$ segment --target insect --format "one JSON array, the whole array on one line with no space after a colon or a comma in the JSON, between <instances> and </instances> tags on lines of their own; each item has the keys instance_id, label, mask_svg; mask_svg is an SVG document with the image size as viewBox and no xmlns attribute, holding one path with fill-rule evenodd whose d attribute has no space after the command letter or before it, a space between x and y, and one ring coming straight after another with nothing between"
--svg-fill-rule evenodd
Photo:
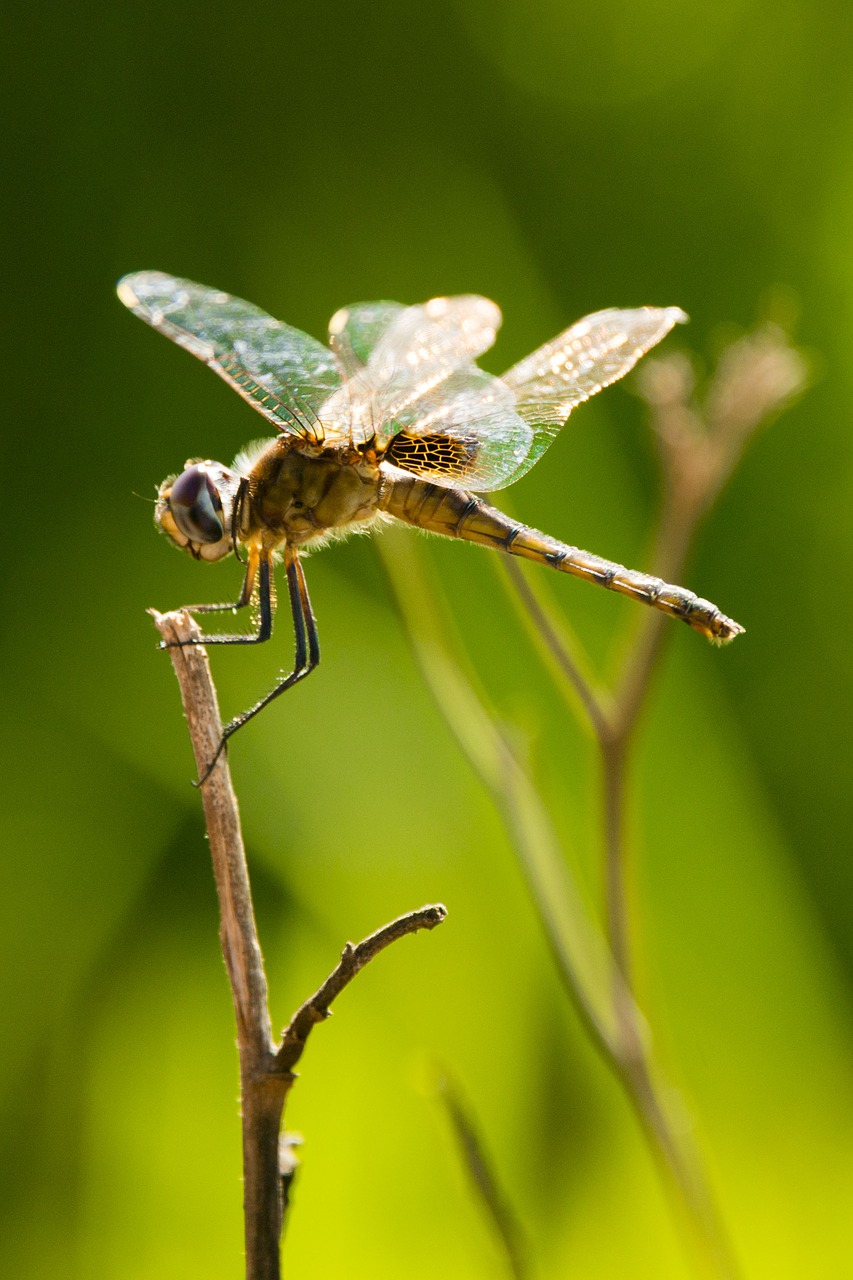
<instances>
[{"instance_id":1,"label":"insect","mask_svg":"<svg viewBox=\"0 0 853 1280\"><path fill-rule=\"evenodd\" d=\"M694 593L571 547L511 519L476 495L512 484L540 458L576 406L627 373L642 355L687 317L679 308L609 309L587 316L497 378L474 363L493 343L502 317L495 303L475 295L436 298L418 307L383 301L356 304L338 311L330 322L328 347L237 297L159 272L145 271L125 276L118 284L118 296L136 315L206 363L277 428L277 435L241 453L230 468L210 460L192 460L158 487L155 522L178 545L198 560L215 561L245 549L246 574L236 603L188 606L195 613L240 609L255 601L259 620L254 634L209 634L198 644L264 643L272 633L274 608L273 563L283 558L295 636L295 667L270 693L225 726L220 750L237 729L314 669L320 658L317 630L300 559L300 551L380 521L394 519L446 536L474 542L566 572L663 610L717 643L729 642L744 629Z\"/></svg>"}]
</instances>

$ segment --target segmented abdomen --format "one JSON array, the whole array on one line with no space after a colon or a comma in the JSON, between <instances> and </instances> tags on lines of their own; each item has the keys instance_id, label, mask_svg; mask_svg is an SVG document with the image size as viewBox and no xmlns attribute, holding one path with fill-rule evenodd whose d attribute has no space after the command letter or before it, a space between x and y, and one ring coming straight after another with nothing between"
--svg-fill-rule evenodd
<instances>
[{"instance_id":1,"label":"segmented abdomen","mask_svg":"<svg viewBox=\"0 0 853 1280\"><path fill-rule=\"evenodd\" d=\"M694 629L717 643L726 643L745 630L741 625L726 616L712 603L683 588L603 559L578 548L570 546L515 521L467 491L441 486L416 477L398 473L399 477L386 482L380 502L381 508L402 521L445 536L454 537L492 547L573 575L635 599L682 620Z\"/></svg>"}]
</instances>

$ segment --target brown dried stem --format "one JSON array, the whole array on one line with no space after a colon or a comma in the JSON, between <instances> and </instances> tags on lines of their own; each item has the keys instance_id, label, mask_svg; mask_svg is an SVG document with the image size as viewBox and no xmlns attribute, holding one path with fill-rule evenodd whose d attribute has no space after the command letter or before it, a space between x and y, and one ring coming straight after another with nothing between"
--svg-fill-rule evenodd
<instances>
[{"instance_id":1,"label":"brown dried stem","mask_svg":"<svg viewBox=\"0 0 853 1280\"><path fill-rule=\"evenodd\" d=\"M507 738L457 668L453 673L456 689L441 670L449 662L435 638L423 636L429 619L439 616L434 604L418 607L411 597L411 576L391 573L417 655L440 706L503 810L563 977L599 1048L625 1089L708 1272L719 1280L735 1280L738 1269L692 1137L670 1113L667 1088L659 1082L645 1023L633 996L626 868L625 808L631 749L671 622L656 610L638 611L637 629L611 693L595 684L576 639L568 635L517 564L508 557L503 566L516 587L536 639L576 709L578 703L598 745L602 771L607 958L590 971L573 962L590 923L579 919L575 897L556 904L547 895L560 884L551 864L547 879L535 871L545 847L553 865L553 844L535 790L513 754ZM724 485L751 435L806 384L806 364L778 330L766 327L732 345L721 360L702 413L692 402L692 370L683 356L647 363L642 371L641 392L650 409L664 460L665 493L653 560L655 571L668 581L679 581L698 525ZM504 743L511 767L497 785L463 720L480 718L479 739ZM610 972L608 1005L603 1008L597 978ZM522 780L522 790L507 785L513 776ZM572 883L563 878L563 893Z\"/></svg>"},{"instance_id":2,"label":"brown dried stem","mask_svg":"<svg viewBox=\"0 0 853 1280\"><path fill-rule=\"evenodd\" d=\"M625 803L632 745L671 624L661 613L649 610L639 614L634 639L625 656L612 693L602 693L588 679L574 641L564 638L517 565L507 567L551 657L572 687L598 742L602 770L607 938L622 981L614 992L614 1010L618 1027L615 1064L655 1152L687 1208L714 1274L733 1277L738 1272L693 1141L670 1118L656 1075L644 1023L639 1021L636 1001L624 995L633 991L626 869ZM778 330L767 326L733 344L723 355L702 410L693 403L693 371L685 356L648 361L638 376L638 388L649 409L664 465L664 498L652 561L655 572L668 581L680 582L698 526L727 481L751 435L806 385L806 364Z\"/></svg>"},{"instance_id":3,"label":"brown dried stem","mask_svg":"<svg viewBox=\"0 0 853 1280\"><path fill-rule=\"evenodd\" d=\"M302 1053L312 1026L328 1017L330 1004L374 956L397 939L423 928L433 929L447 915L443 905L428 906L396 919L357 945L347 943L337 966L315 994L300 1007L277 1045L272 1036L267 984L255 920L237 801L231 780L226 751L222 752L201 789L202 799L220 909L220 939L235 1010L240 1071L244 1185L246 1280L280 1280L280 1242L283 1216L282 1183L293 1175L292 1143L282 1139L281 1124L287 1095L296 1078L292 1070ZM203 777L221 742L222 726L206 651L200 644L186 644L201 634L191 616L184 611L162 614L150 612L169 650L179 683L199 777Z\"/></svg>"},{"instance_id":4,"label":"brown dried stem","mask_svg":"<svg viewBox=\"0 0 853 1280\"><path fill-rule=\"evenodd\" d=\"M240 1069L244 1180L244 1209L247 1280L279 1280L279 1243L282 1221L278 1147L282 1111L290 1079L277 1063L268 1005L268 991L255 920L238 807L226 755L223 751L201 791L220 910L220 940L235 1009ZM205 650L198 644L176 645L198 637L199 631L189 614L180 612L163 615L152 611L152 616L169 650L178 680L199 776L203 774L220 745L222 729L216 694Z\"/></svg>"}]
</instances>

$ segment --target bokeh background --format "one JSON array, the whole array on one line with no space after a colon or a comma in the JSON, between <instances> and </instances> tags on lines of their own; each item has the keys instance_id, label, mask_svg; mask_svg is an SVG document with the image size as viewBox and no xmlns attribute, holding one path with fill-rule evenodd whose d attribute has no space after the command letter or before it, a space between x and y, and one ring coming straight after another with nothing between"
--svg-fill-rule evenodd
<instances>
[{"instance_id":1,"label":"bokeh background","mask_svg":"<svg viewBox=\"0 0 853 1280\"><path fill-rule=\"evenodd\" d=\"M191 455L228 459L265 427L218 379L123 311L112 290L122 272L153 266L235 291L318 336L337 307L358 299L479 291L501 303L506 325L486 366L499 372L585 312L611 305L681 304L693 320L667 344L693 348L708 369L723 343L769 311L788 316L812 359L813 389L756 441L702 532L687 582L747 625L747 636L722 653L675 626L643 740L633 795L633 903L641 994L668 1072L696 1131L747 1277L851 1277L853 865L850 858L853 286L853 10L840 0L661 0L593 6L574 0L436 0L431 4L45 3L5 19L7 187L3 606L2 982L0 1268L3 1276L183 1280L241 1275L241 1197L233 1013L218 950L215 897L176 684L143 610L234 593L238 566L201 567L173 552L151 529L152 486ZM501 1277L507 1265L474 1197L434 1086L440 1066L460 1081L544 1277L687 1277L692 1270L635 1120L562 995L499 818L423 688L371 540L358 539L313 557L307 566L323 644L322 670L238 737L232 749L278 1026L321 980L344 942L425 901L444 900L451 916L439 931L402 942L360 978L310 1044L286 1120L306 1138L286 1247L292 1276ZM600 900L596 769L589 742L563 712L484 551L419 541L443 581L464 643L500 711L529 735L540 783L590 902ZM514 513L557 536L645 568L658 496L655 454L639 401L618 387L582 409L541 464L506 497ZM545 583L607 674L637 606L562 578ZM225 712L247 706L291 655L284 622L272 649L213 654Z\"/></svg>"}]
</instances>

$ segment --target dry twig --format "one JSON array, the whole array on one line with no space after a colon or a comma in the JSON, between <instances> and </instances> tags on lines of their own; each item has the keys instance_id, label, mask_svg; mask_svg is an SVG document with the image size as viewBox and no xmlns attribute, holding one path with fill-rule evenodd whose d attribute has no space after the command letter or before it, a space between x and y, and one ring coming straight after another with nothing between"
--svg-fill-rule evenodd
<instances>
[{"instance_id":1,"label":"dry twig","mask_svg":"<svg viewBox=\"0 0 853 1280\"><path fill-rule=\"evenodd\" d=\"M278 1044L273 1039L268 1004L267 984L255 920L237 802L230 776L226 752L221 753L201 790L220 911L220 939L235 1008L241 1084L246 1262L246 1280L279 1280L283 1181L293 1176L292 1140L282 1143L281 1126L287 1094L295 1079L293 1071L313 1025L327 1017L332 1002L364 966L389 944L420 929L433 929L447 915L443 905L428 906L399 917L358 944L347 943L339 963L317 992L299 1008ZM184 612L162 614L150 612L169 650L180 687L199 776L203 777L221 742L222 726L205 648L198 644L186 644L201 634L191 616Z\"/></svg>"}]
</instances>

